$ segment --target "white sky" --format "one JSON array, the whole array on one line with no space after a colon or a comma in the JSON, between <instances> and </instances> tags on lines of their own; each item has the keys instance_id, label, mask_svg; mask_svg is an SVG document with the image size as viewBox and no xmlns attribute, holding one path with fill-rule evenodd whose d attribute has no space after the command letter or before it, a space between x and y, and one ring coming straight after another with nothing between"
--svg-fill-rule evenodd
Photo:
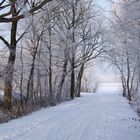
<instances>
[{"instance_id":1,"label":"white sky","mask_svg":"<svg viewBox=\"0 0 140 140\"><path fill-rule=\"evenodd\" d=\"M109 3L108 0L96 0L100 7L101 5L101 8L106 9L110 8L109 7Z\"/></svg>"}]
</instances>

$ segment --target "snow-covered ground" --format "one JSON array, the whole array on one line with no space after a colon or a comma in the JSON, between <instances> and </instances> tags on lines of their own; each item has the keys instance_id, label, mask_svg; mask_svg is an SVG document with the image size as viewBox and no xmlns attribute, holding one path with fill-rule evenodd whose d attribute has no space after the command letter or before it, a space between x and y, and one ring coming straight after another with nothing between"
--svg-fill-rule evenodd
<instances>
[{"instance_id":1,"label":"snow-covered ground","mask_svg":"<svg viewBox=\"0 0 140 140\"><path fill-rule=\"evenodd\" d=\"M69 102L62 103L59 105L38 111L29 115L16 120L14 120L4 124L0 124L0 140L140 140L140 121L137 115L129 105L126 99L119 95L118 89L116 85L105 84L101 86L96 94L88 94L82 93L82 97Z\"/></svg>"}]
</instances>

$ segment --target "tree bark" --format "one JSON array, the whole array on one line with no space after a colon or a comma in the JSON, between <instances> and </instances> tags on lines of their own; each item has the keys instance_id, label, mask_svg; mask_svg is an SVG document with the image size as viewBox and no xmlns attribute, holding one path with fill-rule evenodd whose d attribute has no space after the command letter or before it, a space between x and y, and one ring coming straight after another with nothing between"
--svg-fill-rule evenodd
<instances>
[{"instance_id":1,"label":"tree bark","mask_svg":"<svg viewBox=\"0 0 140 140\"><path fill-rule=\"evenodd\" d=\"M53 101L53 97L52 84L52 39L51 26L49 22L48 33L49 31L49 44L48 48L49 52L49 85L50 99L50 104L53 105L54 104Z\"/></svg>"},{"instance_id":2,"label":"tree bark","mask_svg":"<svg viewBox=\"0 0 140 140\"><path fill-rule=\"evenodd\" d=\"M57 97L57 101L60 102L61 100L61 96L62 88L65 80L67 69L68 61L67 57L64 62L62 75L60 81L58 88Z\"/></svg>"},{"instance_id":3,"label":"tree bark","mask_svg":"<svg viewBox=\"0 0 140 140\"><path fill-rule=\"evenodd\" d=\"M22 46L20 55L21 65L21 72L20 85L20 103L23 111L23 86L22 88L23 84L23 69L24 67L23 58L22 54L23 56L23 44Z\"/></svg>"},{"instance_id":4,"label":"tree bark","mask_svg":"<svg viewBox=\"0 0 140 140\"><path fill-rule=\"evenodd\" d=\"M127 97L129 101L131 101L131 97L130 84L130 73L131 75L130 71L129 60L128 51L127 54L127 73L128 71L127 76L127 83L126 81L127 87L127 93L128 93Z\"/></svg>"},{"instance_id":5,"label":"tree bark","mask_svg":"<svg viewBox=\"0 0 140 140\"><path fill-rule=\"evenodd\" d=\"M33 100L33 85L34 71L34 63L35 59L33 59L32 67L31 68L28 82L27 87L27 94L26 101L28 101L32 102Z\"/></svg>"},{"instance_id":6,"label":"tree bark","mask_svg":"<svg viewBox=\"0 0 140 140\"><path fill-rule=\"evenodd\" d=\"M71 65L72 69L71 76L71 81L70 94L70 98L73 99L74 99L75 94L74 96L75 93L75 77L74 64L74 57L73 55Z\"/></svg>"},{"instance_id":7,"label":"tree bark","mask_svg":"<svg viewBox=\"0 0 140 140\"><path fill-rule=\"evenodd\" d=\"M4 96L4 108L8 110L11 110L12 104L12 94L13 86L12 88L13 75L15 62L16 56L16 47L17 43L16 39L17 25L17 21L16 21L12 23L11 30L11 38L10 49L9 47L10 51L9 58L8 57L8 62L6 70L7 71L5 77L5 81Z\"/></svg>"},{"instance_id":8,"label":"tree bark","mask_svg":"<svg viewBox=\"0 0 140 140\"><path fill-rule=\"evenodd\" d=\"M72 70L71 75L71 81L70 94L70 98L73 99L74 99L75 93L75 17L76 16L75 9L76 11L75 7L77 6L75 6L77 2L75 4L73 0L72 0L72 51L71 66Z\"/></svg>"},{"instance_id":9,"label":"tree bark","mask_svg":"<svg viewBox=\"0 0 140 140\"><path fill-rule=\"evenodd\" d=\"M77 83L76 94L77 92L76 96L79 97L80 97L81 85L82 78L84 70L84 64L82 64L79 71L77 79Z\"/></svg>"},{"instance_id":10,"label":"tree bark","mask_svg":"<svg viewBox=\"0 0 140 140\"><path fill-rule=\"evenodd\" d=\"M122 74L121 79L123 91L123 97L126 97L126 81L124 76L123 75L122 73L121 76Z\"/></svg>"}]
</instances>

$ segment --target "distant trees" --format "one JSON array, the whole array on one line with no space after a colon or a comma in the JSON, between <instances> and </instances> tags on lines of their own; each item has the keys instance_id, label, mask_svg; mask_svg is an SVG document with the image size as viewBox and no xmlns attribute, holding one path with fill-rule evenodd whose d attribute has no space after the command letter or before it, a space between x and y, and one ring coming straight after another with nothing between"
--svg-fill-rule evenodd
<instances>
[{"instance_id":1,"label":"distant trees","mask_svg":"<svg viewBox=\"0 0 140 140\"><path fill-rule=\"evenodd\" d=\"M125 0L121 0L117 3L113 2L112 4L113 8L113 20L111 21L112 27L111 25L112 39L112 50L108 53L112 62L118 69L120 73L123 89L123 95L127 97L129 101L133 101L138 99L139 93L139 66L140 62L139 58L140 54L139 48L140 42L140 17L139 13L140 1L136 1L132 0L132 1Z\"/></svg>"}]
</instances>

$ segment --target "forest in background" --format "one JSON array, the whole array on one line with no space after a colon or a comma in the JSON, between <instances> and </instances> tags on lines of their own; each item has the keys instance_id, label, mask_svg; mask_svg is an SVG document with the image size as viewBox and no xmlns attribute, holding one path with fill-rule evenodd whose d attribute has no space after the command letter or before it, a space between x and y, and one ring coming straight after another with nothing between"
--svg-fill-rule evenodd
<instances>
[{"instance_id":1,"label":"forest in background","mask_svg":"<svg viewBox=\"0 0 140 140\"><path fill-rule=\"evenodd\" d=\"M10 113L12 117L17 117L35 110L40 107L53 106L60 102L70 100L80 96L80 92L89 90L85 83L88 79L83 77L85 69L94 63L95 59L99 57L116 67L120 75L123 89L123 96L127 97L139 112L140 106L139 84L140 80L140 62L139 58L140 34L140 17L139 13L140 1L131 0L126 0L110 1L111 6L108 12L109 16L105 17L96 3L96 0L2 0L0 3L0 38L1 42L0 55L0 81L1 99L0 103L2 112L6 113Z\"/></svg>"}]
</instances>

